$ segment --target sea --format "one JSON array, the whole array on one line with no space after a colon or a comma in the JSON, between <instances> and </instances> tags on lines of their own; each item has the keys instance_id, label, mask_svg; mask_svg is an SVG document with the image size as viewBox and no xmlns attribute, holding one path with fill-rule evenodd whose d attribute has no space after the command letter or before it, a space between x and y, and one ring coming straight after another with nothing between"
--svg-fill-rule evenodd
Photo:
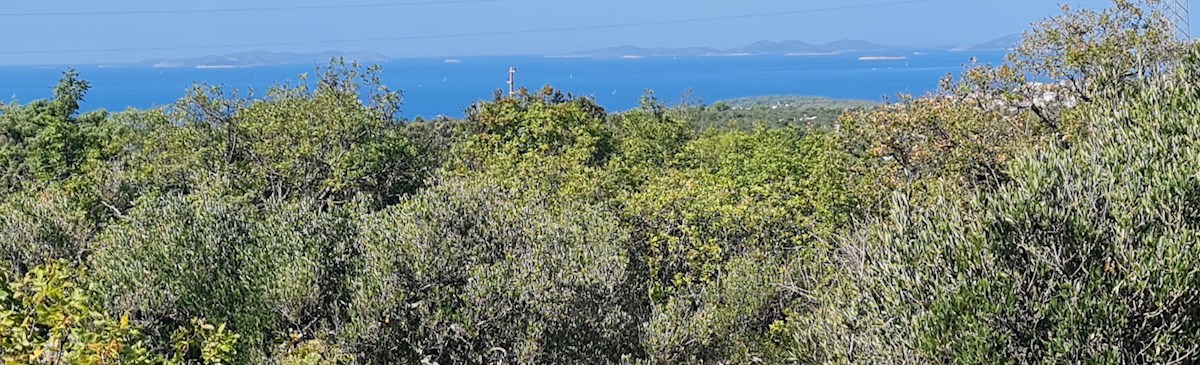
<instances>
[{"instance_id":1,"label":"sea","mask_svg":"<svg viewBox=\"0 0 1200 365\"><path fill-rule=\"evenodd\" d=\"M1001 63L1004 51L909 51L888 53L887 57L860 53L795 56L703 56L689 57L561 58L533 56L503 56L439 58L403 58L380 62L383 84L403 92L402 118L460 117L473 102L491 100L498 90L507 90L509 67L516 67L516 86L536 89L549 85L572 95L591 97L612 113L637 107L641 97L651 89L659 100L670 105L683 102L708 103L731 98L776 95L799 95L880 101L895 100L899 94L920 95L937 90L941 77L958 74L975 59L979 63ZM105 109L111 111L172 105L193 83L205 83L239 90L239 95L260 95L271 86L298 79L298 74L313 74L320 63L224 68L177 68L89 65L35 66L0 66L0 101L22 103L50 97L61 72L71 66L92 86L82 105L83 110Z\"/></svg>"}]
</instances>

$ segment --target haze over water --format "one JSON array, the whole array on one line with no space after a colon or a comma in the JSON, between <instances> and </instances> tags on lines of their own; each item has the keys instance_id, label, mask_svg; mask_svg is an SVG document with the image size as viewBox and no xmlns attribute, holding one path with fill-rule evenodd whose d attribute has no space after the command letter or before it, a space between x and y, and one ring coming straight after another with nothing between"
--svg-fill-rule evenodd
<instances>
[{"instance_id":1,"label":"haze over water","mask_svg":"<svg viewBox=\"0 0 1200 365\"><path fill-rule=\"evenodd\" d=\"M905 53L906 59L866 61L858 58L869 54L851 53L827 56L666 57L630 59L557 58L535 57L461 57L448 62L443 58L407 58L382 62L384 83L391 88L405 91L402 117L461 116L471 101L488 100L496 90L505 89L508 66L518 67L517 85L535 89L548 84L571 94L593 96L611 112L635 108L644 90L651 89L665 102L674 105L689 88L698 101L708 103L727 98L769 95L809 95L874 100L893 97L898 93L921 94L936 90L939 78L947 74L957 74L973 56L983 63L999 63L1005 52L995 51L952 52L931 51ZM93 85L82 108L117 110L167 105L178 99L192 83L222 84L242 90L241 95L252 88L258 96L270 85L296 79L301 72L312 74L317 64L305 64L235 68L171 68L76 66L82 77ZM0 100L25 102L50 97L52 88L65 66L0 66Z\"/></svg>"}]
</instances>

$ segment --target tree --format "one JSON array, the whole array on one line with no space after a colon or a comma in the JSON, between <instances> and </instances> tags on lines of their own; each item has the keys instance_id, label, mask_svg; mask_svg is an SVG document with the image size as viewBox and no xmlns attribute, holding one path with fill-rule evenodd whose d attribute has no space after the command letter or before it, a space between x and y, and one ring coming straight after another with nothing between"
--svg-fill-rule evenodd
<instances>
[{"instance_id":1,"label":"tree","mask_svg":"<svg viewBox=\"0 0 1200 365\"><path fill-rule=\"evenodd\" d=\"M1026 31L1014 50L1007 58L1007 64L998 67L980 66L969 69L954 90L960 93L970 92L991 102L1032 112L1060 138L1078 133L1076 121L1062 114L1078 103L1087 103L1099 99L1116 97L1140 85L1142 80L1161 76L1178 66L1186 45L1176 39L1170 21L1158 10L1164 3L1160 0L1113 0L1113 6L1102 10L1064 8L1064 13L1034 24L1033 28Z\"/></svg>"},{"instance_id":2,"label":"tree","mask_svg":"<svg viewBox=\"0 0 1200 365\"><path fill-rule=\"evenodd\" d=\"M695 138L693 130L693 121L687 119L675 111L668 109L656 99L651 92L642 97L640 108L611 116L607 125L614 141L614 153L608 169L613 178L629 188L639 187L669 164L689 141Z\"/></svg>"},{"instance_id":3,"label":"tree","mask_svg":"<svg viewBox=\"0 0 1200 365\"><path fill-rule=\"evenodd\" d=\"M24 106L16 104L0 105L0 160L5 166L0 186L7 193L26 187L39 187L51 182L66 180L94 169L106 158L114 154L119 147L115 147L110 143L120 135L104 122L107 114L102 110L77 116L78 107L89 87L74 70L67 70L63 75L55 89L53 100L38 100Z\"/></svg>"},{"instance_id":4,"label":"tree","mask_svg":"<svg viewBox=\"0 0 1200 365\"><path fill-rule=\"evenodd\" d=\"M523 89L513 97L500 98L492 102L475 104L468 111L465 125L468 129L459 151L462 165L476 171L488 163L513 163L516 159L539 156L546 157L562 157L578 165L599 166L611 156L611 137L605 127L607 113L591 99L575 97L547 87L535 92Z\"/></svg>"},{"instance_id":5,"label":"tree","mask_svg":"<svg viewBox=\"0 0 1200 365\"><path fill-rule=\"evenodd\" d=\"M54 181L66 180L95 168L107 157L115 153L115 148L109 144L117 135L104 122L106 114L103 110L76 116L79 105L90 86L73 70L66 70L54 90L54 100L39 100L23 106L15 104L0 105L0 160L4 166L0 189L9 192L28 186L38 186Z\"/></svg>"},{"instance_id":6,"label":"tree","mask_svg":"<svg viewBox=\"0 0 1200 365\"><path fill-rule=\"evenodd\" d=\"M1175 40L1173 29L1165 16L1154 8L1163 2L1159 0L1114 0L1112 7L1101 10L1080 9L1076 10L1065 8L1064 14L1040 22L1028 31L1009 58L1018 72L1025 73L1032 79L1067 80L1070 93L1086 102L1096 97L1123 91L1123 85L1142 78L1161 75L1175 65L1180 58L1183 44Z\"/></svg>"},{"instance_id":7,"label":"tree","mask_svg":"<svg viewBox=\"0 0 1200 365\"><path fill-rule=\"evenodd\" d=\"M1116 0L1112 8L1101 10L1071 10L1038 23L1028 31L1004 65L969 65L959 78L946 77L938 94L920 98L903 97L899 103L879 109L849 113L841 118L838 128L845 148L858 157L854 175L866 176L880 194L863 201L886 202L889 191L904 190L915 193L913 199L936 198L947 191L993 189L1007 180L1005 165L1018 152L1049 143L1066 148L1073 139L1089 132L1093 121L1074 112L1079 105L1116 98L1144 87L1146 80L1157 78L1180 64L1181 44L1173 39L1171 28L1161 13L1152 10L1158 0L1138 1Z\"/></svg>"},{"instance_id":8,"label":"tree","mask_svg":"<svg viewBox=\"0 0 1200 365\"><path fill-rule=\"evenodd\" d=\"M1088 104L1075 111L1094 128L1068 147L1045 145L1019 153L1005 167L1011 179L994 190L968 193L965 203L947 199L931 204L918 204L902 195L896 198L891 214L844 237L835 262L843 266L827 280L832 282L820 310L806 320L795 322L795 354L825 353L825 361L871 362L1152 363L1188 363L1200 360L1200 348L1196 347L1200 319L1195 310L1200 303L1200 273L1193 268L1199 253L1200 184L1195 175L1200 148L1194 112L1200 102L1200 88L1176 78L1188 76L1181 70L1160 78L1146 80L1133 92Z\"/></svg>"},{"instance_id":9,"label":"tree","mask_svg":"<svg viewBox=\"0 0 1200 365\"><path fill-rule=\"evenodd\" d=\"M87 242L98 229L99 222L105 221L110 214L102 202L106 186L102 183L106 165L119 157L128 131L121 126L109 122L107 112L99 111L77 115L80 104L89 87L74 70L66 70L54 90L54 99L38 100L25 105L11 104L0 105L0 232L0 260L18 276L31 268L55 260L80 261L87 251Z\"/></svg>"},{"instance_id":10,"label":"tree","mask_svg":"<svg viewBox=\"0 0 1200 365\"><path fill-rule=\"evenodd\" d=\"M242 99L218 87L197 86L165 113L139 115L131 122L138 127L139 138L131 144L132 154L123 167L130 185L140 194L187 193L197 190L217 191L251 200L306 198L347 204L358 194L367 194L379 204L389 204L419 187L432 167L423 165L432 161L416 158L419 151L407 139L404 126L393 116L399 108L400 95L379 84L378 69L334 60L329 67L321 69L319 79L311 86L305 76L298 85L287 84L271 88L261 100Z\"/></svg>"}]
</instances>

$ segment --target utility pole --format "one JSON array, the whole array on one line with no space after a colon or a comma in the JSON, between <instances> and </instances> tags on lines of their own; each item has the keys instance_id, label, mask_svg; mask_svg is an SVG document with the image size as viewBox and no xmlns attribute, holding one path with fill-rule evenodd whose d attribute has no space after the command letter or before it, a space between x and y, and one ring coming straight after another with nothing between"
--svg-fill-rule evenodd
<instances>
[{"instance_id":1,"label":"utility pole","mask_svg":"<svg viewBox=\"0 0 1200 365\"><path fill-rule=\"evenodd\" d=\"M509 90L509 94L508 92L509 97L513 97L515 94L515 75L517 71L517 67L509 67L509 78L507 83Z\"/></svg>"},{"instance_id":2,"label":"utility pole","mask_svg":"<svg viewBox=\"0 0 1200 365\"><path fill-rule=\"evenodd\" d=\"M1190 0L1166 0L1162 3L1165 9L1165 14L1175 31L1179 40L1190 40L1192 36L1190 24Z\"/></svg>"}]
</instances>

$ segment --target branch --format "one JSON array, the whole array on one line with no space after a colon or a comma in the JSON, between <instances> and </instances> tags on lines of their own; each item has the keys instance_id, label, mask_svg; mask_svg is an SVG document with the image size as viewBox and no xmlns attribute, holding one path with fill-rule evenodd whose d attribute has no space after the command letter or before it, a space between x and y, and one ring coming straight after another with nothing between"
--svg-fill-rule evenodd
<instances>
[{"instance_id":1,"label":"branch","mask_svg":"<svg viewBox=\"0 0 1200 365\"><path fill-rule=\"evenodd\" d=\"M1050 117L1046 111L1042 108L1036 105L1031 103L1030 109L1038 116L1041 121L1049 127L1056 133L1060 131L1057 121Z\"/></svg>"},{"instance_id":2,"label":"branch","mask_svg":"<svg viewBox=\"0 0 1200 365\"><path fill-rule=\"evenodd\" d=\"M120 210L107 202L101 200L100 203L114 213L114 214L117 218L125 220L129 220L129 218L123 214Z\"/></svg>"}]
</instances>

